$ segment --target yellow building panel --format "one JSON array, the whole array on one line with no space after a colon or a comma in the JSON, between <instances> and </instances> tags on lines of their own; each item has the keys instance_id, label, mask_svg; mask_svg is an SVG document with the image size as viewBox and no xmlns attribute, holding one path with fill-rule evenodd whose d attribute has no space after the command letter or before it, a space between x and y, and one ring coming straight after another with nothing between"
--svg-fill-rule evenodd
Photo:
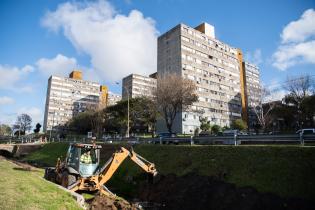
<instances>
[{"instance_id":1,"label":"yellow building panel","mask_svg":"<svg viewBox=\"0 0 315 210\"><path fill-rule=\"evenodd\" d=\"M237 53L240 69L240 82L241 96L242 114L242 118L248 125L248 121L247 104L246 87L246 79L245 68L243 64L243 57L242 52L239 48L238 50L238 55Z\"/></svg>"},{"instance_id":2,"label":"yellow building panel","mask_svg":"<svg viewBox=\"0 0 315 210\"><path fill-rule=\"evenodd\" d=\"M104 85L101 85L100 88L101 95L100 96L100 103L101 107L105 108L108 104L107 105L108 101L108 87Z\"/></svg>"},{"instance_id":3,"label":"yellow building panel","mask_svg":"<svg viewBox=\"0 0 315 210\"><path fill-rule=\"evenodd\" d=\"M82 80L82 72L78 70L75 70L71 72L69 76L69 78L75 79L78 80Z\"/></svg>"}]
</instances>

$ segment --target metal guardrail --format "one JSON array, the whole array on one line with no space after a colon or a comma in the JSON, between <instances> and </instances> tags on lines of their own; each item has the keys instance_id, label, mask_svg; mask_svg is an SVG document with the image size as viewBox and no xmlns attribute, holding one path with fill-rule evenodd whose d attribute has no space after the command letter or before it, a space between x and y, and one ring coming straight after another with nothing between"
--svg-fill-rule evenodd
<instances>
[{"instance_id":1,"label":"metal guardrail","mask_svg":"<svg viewBox=\"0 0 315 210\"><path fill-rule=\"evenodd\" d=\"M197 136L195 137L191 136L185 137L180 137L158 138L143 138L139 137L129 138L112 139L108 139L104 142L122 142L140 144L186 144L207 145L211 145L218 144L227 145L262 144L299 144L303 145L306 143L315 143L315 134L307 135L291 134L289 135L248 135L214 136L207 136L201 137Z\"/></svg>"},{"instance_id":2,"label":"metal guardrail","mask_svg":"<svg viewBox=\"0 0 315 210\"><path fill-rule=\"evenodd\" d=\"M273 144L299 144L303 145L306 143L315 143L315 134L300 135L298 134L292 134L288 135L242 135L220 136L205 136L201 137L197 136L178 137L160 138L145 138L141 137L121 138L109 138L105 140L97 140L109 143L120 143L143 144L176 144L215 145L232 145ZM39 141L39 139L35 139L25 138L21 137L20 139L11 137L6 139L0 139L0 143L19 144L37 142ZM85 138L79 139L74 138L68 139L56 139L52 138L50 141L48 138L47 142L89 142L89 140Z\"/></svg>"}]
</instances>

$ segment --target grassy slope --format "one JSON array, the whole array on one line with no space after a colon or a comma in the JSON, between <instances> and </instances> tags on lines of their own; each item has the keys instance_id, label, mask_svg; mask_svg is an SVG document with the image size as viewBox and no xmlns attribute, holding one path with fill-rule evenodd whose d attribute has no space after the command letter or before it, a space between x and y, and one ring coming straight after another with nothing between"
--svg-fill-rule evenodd
<instances>
[{"instance_id":1,"label":"grassy slope","mask_svg":"<svg viewBox=\"0 0 315 210\"><path fill-rule=\"evenodd\" d=\"M40 178L43 177L43 170L33 171L26 171L14 164L3 159L0 159L0 209L30 209L34 210L41 209L80 209L73 198L67 193L58 188L52 184Z\"/></svg>"},{"instance_id":2,"label":"grassy slope","mask_svg":"<svg viewBox=\"0 0 315 210\"><path fill-rule=\"evenodd\" d=\"M26 160L29 161L40 163L44 165L51 166L55 166L56 164L57 158L61 157L61 156L65 157L69 144L67 143L51 143L44 145L41 149L30 154L26 157Z\"/></svg>"},{"instance_id":3,"label":"grassy slope","mask_svg":"<svg viewBox=\"0 0 315 210\"><path fill-rule=\"evenodd\" d=\"M251 186L262 192L271 192L285 197L289 196L309 198L315 198L315 147L281 146L195 146L180 146L140 145L135 147L135 151L150 161L155 163L158 170L161 174L166 174L173 173L180 176L192 172L202 175L219 177L238 186ZM130 161L126 161L119 169L118 171L108 184L111 189L119 194L122 192L131 194L135 187L124 183L126 175L134 177L136 180L145 178L141 170ZM66 151L67 144L51 144L46 146L41 150L36 152L27 157L27 160L40 161L54 166L56 158Z\"/></svg>"}]
</instances>

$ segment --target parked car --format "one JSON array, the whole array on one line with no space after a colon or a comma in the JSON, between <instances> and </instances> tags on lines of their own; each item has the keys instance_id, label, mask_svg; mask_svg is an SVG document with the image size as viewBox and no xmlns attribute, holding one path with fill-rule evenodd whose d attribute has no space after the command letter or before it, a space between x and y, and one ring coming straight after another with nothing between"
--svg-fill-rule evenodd
<instances>
[{"instance_id":1,"label":"parked car","mask_svg":"<svg viewBox=\"0 0 315 210\"><path fill-rule=\"evenodd\" d=\"M159 138L167 138L176 137L177 136L176 133L170 133L166 132L164 133L158 133L156 137Z\"/></svg>"},{"instance_id":2,"label":"parked car","mask_svg":"<svg viewBox=\"0 0 315 210\"><path fill-rule=\"evenodd\" d=\"M202 131L199 133L199 137L206 137L213 136L210 131Z\"/></svg>"},{"instance_id":3,"label":"parked car","mask_svg":"<svg viewBox=\"0 0 315 210\"><path fill-rule=\"evenodd\" d=\"M227 130L223 131L223 136L232 136L240 134L239 133L239 131L237 130Z\"/></svg>"},{"instance_id":4,"label":"parked car","mask_svg":"<svg viewBox=\"0 0 315 210\"><path fill-rule=\"evenodd\" d=\"M305 129L301 129L295 132L298 134L302 133L303 134L315 134L315 128L309 128Z\"/></svg>"},{"instance_id":5,"label":"parked car","mask_svg":"<svg viewBox=\"0 0 315 210\"><path fill-rule=\"evenodd\" d=\"M157 142L156 140L155 143L159 143L160 141L161 140L162 140L162 144L178 144L178 139L173 139L171 138L177 137L176 133L170 133L167 132L163 133L158 133L156 137L157 138L158 138Z\"/></svg>"}]
</instances>

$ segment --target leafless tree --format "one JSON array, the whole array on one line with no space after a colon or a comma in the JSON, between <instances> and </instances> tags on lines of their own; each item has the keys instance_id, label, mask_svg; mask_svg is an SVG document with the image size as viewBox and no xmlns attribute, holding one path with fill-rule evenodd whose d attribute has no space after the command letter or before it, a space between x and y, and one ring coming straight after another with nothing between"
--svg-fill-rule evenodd
<instances>
[{"instance_id":1,"label":"leafless tree","mask_svg":"<svg viewBox=\"0 0 315 210\"><path fill-rule=\"evenodd\" d=\"M262 129L265 131L266 127L270 124L272 120L271 116L271 112L274 108L276 104L276 102L271 102L273 101L266 103L263 107L263 103L266 102L266 98L270 98L271 92L265 88L262 88L261 91L260 97L260 101L258 105L257 106L253 108L255 114L257 118L257 120Z\"/></svg>"},{"instance_id":2,"label":"leafless tree","mask_svg":"<svg viewBox=\"0 0 315 210\"><path fill-rule=\"evenodd\" d=\"M198 101L198 97L196 93L196 86L194 82L188 79L186 79L177 74L168 73L163 75L159 75L157 79L157 89L155 93L156 99L156 103L157 109L159 113L163 118L165 120L166 126L169 132L172 133L172 126L175 118L178 113L187 110L194 102Z\"/></svg>"},{"instance_id":3,"label":"leafless tree","mask_svg":"<svg viewBox=\"0 0 315 210\"><path fill-rule=\"evenodd\" d=\"M288 95L285 98L285 102L291 106L291 107L295 107L297 112L296 119L299 127L302 128L303 118L303 112L301 106L301 105L305 99L309 97L310 95L315 94L315 82L310 75L300 75L302 76L287 78L287 80L283 87L288 91ZM308 116L311 118L314 116Z\"/></svg>"},{"instance_id":4,"label":"leafless tree","mask_svg":"<svg viewBox=\"0 0 315 210\"><path fill-rule=\"evenodd\" d=\"M314 90L314 81L311 77L310 75L301 75L303 76L293 77L288 77L287 80L284 85L284 89L288 91L291 98L299 104L304 98L310 95L311 95Z\"/></svg>"},{"instance_id":5,"label":"leafless tree","mask_svg":"<svg viewBox=\"0 0 315 210\"><path fill-rule=\"evenodd\" d=\"M24 114L19 115L17 118L16 122L14 126L15 129L19 129L19 132L21 132L25 133L26 131L30 131L30 130L32 126L31 123L32 125L32 119L28 114L22 113Z\"/></svg>"}]
</instances>

